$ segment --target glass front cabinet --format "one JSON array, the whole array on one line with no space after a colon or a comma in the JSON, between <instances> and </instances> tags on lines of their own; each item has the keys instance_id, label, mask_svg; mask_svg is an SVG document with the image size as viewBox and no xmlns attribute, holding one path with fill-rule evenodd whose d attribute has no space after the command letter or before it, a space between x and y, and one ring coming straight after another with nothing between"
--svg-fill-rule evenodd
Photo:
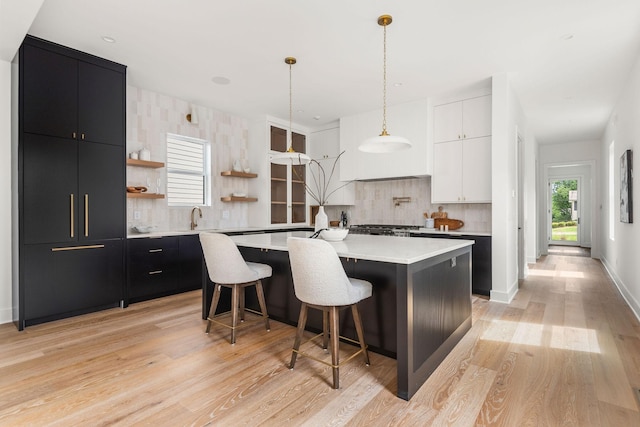
<instances>
[{"instance_id":1,"label":"glass front cabinet","mask_svg":"<svg viewBox=\"0 0 640 427\"><path fill-rule=\"evenodd\" d=\"M306 196L305 186L306 166L302 165L298 166L270 164L271 198L270 224L303 224L307 222ZM289 130L271 124L270 129L270 154L287 151L288 146L288 136ZM306 135L292 131L292 146L295 151L301 153L306 153Z\"/></svg>"}]
</instances>

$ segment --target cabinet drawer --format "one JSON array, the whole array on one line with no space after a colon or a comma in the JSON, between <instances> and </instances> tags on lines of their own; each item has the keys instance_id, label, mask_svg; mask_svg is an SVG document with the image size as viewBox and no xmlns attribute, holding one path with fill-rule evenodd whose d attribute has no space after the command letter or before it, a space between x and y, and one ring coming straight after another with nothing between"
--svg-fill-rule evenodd
<instances>
[{"instance_id":1,"label":"cabinet drawer","mask_svg":"<svg viewBox=\"0 0 640 427\"><path fill-rule=\"evenodd\" d=\"M130 254L137 253L146 253L161 252L158 250L164 250L172 248L178 249L178 236L173 237L145 238L128 239L128 249Z\"/></svg>"},{"instance_id":2,"label":"cabinet drawer","mask_svg":"<svg viewBox=\"0 0 640 427\"><path fill-rule=\"evenodd\" d=\"M179 260L178 249L171 248L169 249L160 249L156 252L134 253L129 253L129 271L131 276L145 275L151 271L164 270L179 270Z\"/></svg>"}]
</instances>

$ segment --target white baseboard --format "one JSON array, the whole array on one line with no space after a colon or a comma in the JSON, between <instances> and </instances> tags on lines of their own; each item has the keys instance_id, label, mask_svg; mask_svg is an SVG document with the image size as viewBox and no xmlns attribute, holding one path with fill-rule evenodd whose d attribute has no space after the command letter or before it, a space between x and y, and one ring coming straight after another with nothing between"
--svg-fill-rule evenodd
<instances>
[{"instance_id":1,"label":"white baseboard","mask_svg":"<svg viewBox=\"0 0 640 427\"><path fill-rule=\"evenodd\" d=\"M616 286L638 320L640 322L640 303L631 294L624 283L617 275L611 265L605 257L601 257L600 260L605 268L606 271Z\"/></svg>"},{"instance_id":2,"label":"white baseboard","mask_svg":"<svg viewBox=\"0 0 640 427\"><path fill-rule=\"evenodd\" d=\"M519 289L517 279L510 287L508 291L506 292L491 290L490 295L490 300L496 302L508 304L513 300Z\"/></svg>"}]
</instances>

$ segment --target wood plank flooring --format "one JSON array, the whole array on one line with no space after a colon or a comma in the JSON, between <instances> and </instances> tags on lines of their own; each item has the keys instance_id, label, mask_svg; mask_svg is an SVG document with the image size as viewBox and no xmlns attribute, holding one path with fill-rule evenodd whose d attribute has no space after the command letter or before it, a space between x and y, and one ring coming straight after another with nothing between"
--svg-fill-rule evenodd
<instances>
[{"instance_id":1,"label":"wood plank flooring","mask_svg":"<svg viewBox=\"0 0 640 427\"><path fill-rule=\"evenodd\" d=\"M309 358L299 357L294 371L287 369L295 328L272 320L270 333L259 320L239 330L237 345L229 345L229 330L214 326L210 336L204 333L206 322L200 319L200 292L193 292L31 327L19 333L12 324L0 325L0 425L16 426L187 425L244 426L325 425L374 426L532 426L640 426L639 403L633 389L640 387L640 325L597 260L578 256L548 255L532 266L513 303L505 305L473 297L473 327L409 403L396 397L395 360L370 352L371 366L366 367L358 357L341 369L341 390L330 389L331 369Z\"/></svg>"}]
</instances>

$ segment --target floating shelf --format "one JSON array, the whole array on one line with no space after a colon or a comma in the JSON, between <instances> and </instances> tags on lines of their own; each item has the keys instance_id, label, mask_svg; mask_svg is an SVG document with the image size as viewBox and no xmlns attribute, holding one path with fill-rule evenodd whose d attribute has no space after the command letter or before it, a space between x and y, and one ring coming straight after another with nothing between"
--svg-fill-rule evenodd
<instances>
[{"instance_id":1,"label":"floating shelf","mask_svg":"<svg viewBox=\"0 0 640 427\"><path fill-rule=\"evenodd\" d=\"M220 201L225 202L255 202L259 199L251 197L238 197L228 196L226 197L221 197Z\"/></svg>"},{"instance_id":2,"label":"floating shelf","mask_svg":"<svg viewBox=\"0 0 640 427\"><path fill-rule=\"evenodd\" d=\"M130 166L134 166L152 168L160 168L165 166L163 162L148 161L136 159L127 159L126 164Z\"/></svg>"},{"instance_id":3,"label":"floating shelf","mask_svg":"<svg viewBox=\"0 0 640 427\"><path fill-rule=\"evenodd\" d=\"M163 194L151 193L135 193L127 192L127 198L132 198L153 199L164 199L165 195Z\"/></svg>"},{"instance_id":4,"label":"floating shelf","mask_svg":"<svg viewBox=\"0 0 640 427\"><path fill-rule=\"evenodd\" d=\"M221 176L228 176L246 178L256 178L258 175L255 173L248 173L236 171L230 170L232 171L223 171L221 172Z\"/></svg>"}]
</instances>

